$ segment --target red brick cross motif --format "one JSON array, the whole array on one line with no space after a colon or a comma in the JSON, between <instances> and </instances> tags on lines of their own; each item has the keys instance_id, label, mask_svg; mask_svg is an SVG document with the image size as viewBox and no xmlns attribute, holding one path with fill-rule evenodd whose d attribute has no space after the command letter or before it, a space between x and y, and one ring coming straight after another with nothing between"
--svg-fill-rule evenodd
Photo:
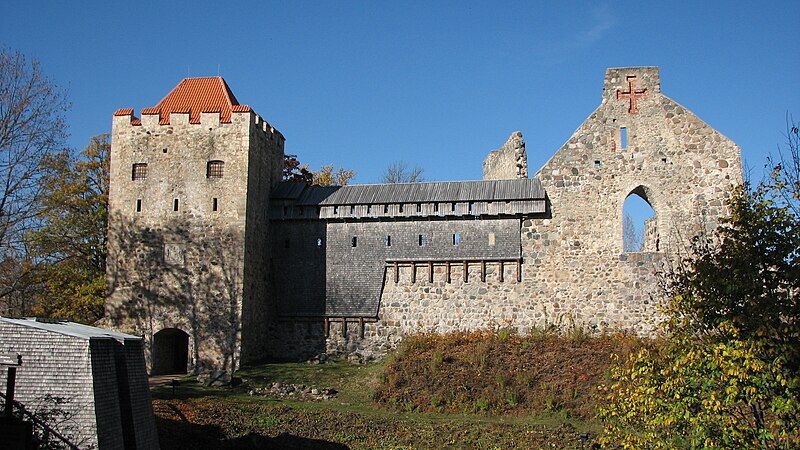
<instances>
[{"instance_id":1,"label":"red brick cross motif","mask_svg":"<svg viewBox=\"0 0 800 450\"><path fill-rule=\"evenodd\" d=\"M636 75L630 75L625 78L628 83L628 92L622 92L619 88L616 92L617 99L629 99L630 103L628 113L633 114L638 114L637 99L647 97L647 89L635 90L636 80Z\"/></svg>"}]
</instances>

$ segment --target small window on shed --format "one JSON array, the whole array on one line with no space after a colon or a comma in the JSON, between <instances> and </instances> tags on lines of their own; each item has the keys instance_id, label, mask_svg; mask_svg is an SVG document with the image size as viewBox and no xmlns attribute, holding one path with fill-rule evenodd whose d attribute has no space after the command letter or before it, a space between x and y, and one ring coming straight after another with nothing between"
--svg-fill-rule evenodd
<instances>
[{"instance_id":1,"label":"small window on shed","mask_svg":"<svg viewBox=\"0 0 800 450\"><path fill-rule=\"evenodd\" d=\"M419 213L422 211L422 205L421 203L417 203L416 206L416 212Z\"/></svg>"},{"instance_id":2,"label":"small window on shed","mask_svg":"<svg viewBox=\"0 0 800 450\"><path fill-rule=\"evenodd\" d=\"M490 246L494 246L496 243L496 239L495 234L494 232L490 232L488 235L488 243Z\"/></svg>"},{"instance_id":3,"label":"small window on shed","mask_svg":"<svg viewBox=\"0 0 800 450\"><path fill-rule=\"evenodd\" d=\"M438 213L439 211L439 205L438 203L434 203L433 205L433 209L435 213Z\"/></svg>"},{"instance_id":4,"label":"small window on shed","mask_svg":"<svg viewBox=\"0 0 800 450\"><path fill-rule=\"evenodd\" d=\"M334 206L333 209L333 214L336 215L337 215L339 211L339 207L338 206Z\"/></svg>"},{"instance_id":5,"label":"small window on shed","mask_svg":"<svg viewBox=\"0 0 800 450\"><path fill-rule=\"evenodd\" d=\"M355 215L355 205L351 205L350 208L350 215Z\"/></svg>"},{"instance_id":6,"label":"small window on shed","mask_svg":"<svg viewBox=\"0 0 800 450\"><path fill-rule=\"evenodd\" d=\"M367 214L372 214L372 209L373 211L372 205L368 205L367 208Z\"/></svg>"},{"instance_id":7,"label":"small window on shed","mask_svg":"<svg viewBox=\"0 0 800 450\"><path fill-rule=\"evenodd\" d=\"M404 209L404 204L400 203L402 204L399 204L399 213L403 213Z\"/></svg>"},{"instance_id":8,"label":"small window on shed","mask_svg":"<svg viewBox=\"0 0 800 450\"><path fill-rule=\"evenodd\" d=\"M141 180L147 178L147 163L135 163L132 167L132 180Z\"/></svg>"},{"instance_id":9,"label":"small window on shed","mask_svg":"<svg viewBox=\"0 0 800 450\"><path fill-rule=\"evenodd\" d=\"M470 214L474 214L475 212L475 203L473 202L469 202L468 205L468 211Z\"/></svg>"},{"instance_id":10,"label":"small window on shed","mask_svg":"<svg viewBox=\"0 0 800 450\"><path fill-rule=\"evenodd\" d=\"M454 233L453 236L453 245L455 246L460 245L461 241L462 238L461 233Z\"/></svg>"},{"instance_id":11,"label":"small window on shed","mask_svg":"<svg viewBox=\"0 0 800 450\"><path fill-rule=\"evenodd\" d=\"M389 206L390 205L386 204L383 209L384 214L388 214L389 212Z\"/></svg>"},{"instance_id":12,"label":"small window on shed","mask_svg":"<svg viewBox=\"0 0 800 450\"><path fill-rule=\"evenodd\" d=\"M207 178L222 178L224 174L224 162L219 160L215 160L207 162Z\"/></svg>"},{"instance_id":13,"label":"small window on shed","mask_svg":"<svg viewBox=\"0 0 800 450\"><path fill-rule=\"evenodd\" d=\"M357 237L355 236L353 236L351 240L351 247L354 247L354 249L357 245Z\"/></svg>"},{"instance_id":14,"label":"small window on shed","mask_svg":"<svg viewBox=\"0 0 800 450\"><path fill-rule=\"evenodd\" d=\"M455 212L456 208L456 203L454 202L452 203L451 204L451 212Z\"/></svg>"}]
</instances>

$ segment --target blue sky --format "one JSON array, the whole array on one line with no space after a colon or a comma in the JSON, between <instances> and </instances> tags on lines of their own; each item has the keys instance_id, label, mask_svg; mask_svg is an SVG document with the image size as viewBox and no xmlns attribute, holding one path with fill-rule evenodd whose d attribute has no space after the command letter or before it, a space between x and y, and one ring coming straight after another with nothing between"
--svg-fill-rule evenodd
<instances>
[{"instance_id":1,"label":"blue sky","mask_svg":"<svg viewBox=\"0 0 800 450\"><path fill-rule=\"evenodd\" d=\"M91 135L109 131L112 111L120 107L151 107L184 76L223 75L240 101L250 105L287 136L287 150L314 167L328 162L357 170L356 182L377 182L388 162L399 159L424 167L429 180L478 179L484 154L502 144L513 130L523 131L532 172L542 166L599 103L606 66L660 65L663 91L741 145L746 162L760 176L765 157L780 142L787 111L800 117L800 2L659 2L648 6L640 2L525 2L501 4L494 2L170 2L163 5L153 2L51 2L25 1L0 4L0 44L41 60L45 72L68 90L73 106L69 115L71 147L83 147Z\"/></svg>"}]
</instances>

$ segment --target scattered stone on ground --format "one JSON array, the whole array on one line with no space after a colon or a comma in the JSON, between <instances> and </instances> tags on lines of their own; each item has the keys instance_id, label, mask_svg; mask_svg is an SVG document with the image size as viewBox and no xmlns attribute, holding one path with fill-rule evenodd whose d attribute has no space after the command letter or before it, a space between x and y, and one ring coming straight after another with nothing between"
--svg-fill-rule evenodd
<instances>
[{"instance_id":1,"label":"scattered stone on ground","mask_svg":"<svg viewBox=\"0 0 800 450\"><path fill-rule=\"evenodd\" d=\"M262 387L253 387L248 392L249 396L260 395L301 400L328 400L334 397L339 392L335 389L330 387L321 388L313 387L303 384L295 384L275 382L270 385Z\"/></svg>"}]
</instances>

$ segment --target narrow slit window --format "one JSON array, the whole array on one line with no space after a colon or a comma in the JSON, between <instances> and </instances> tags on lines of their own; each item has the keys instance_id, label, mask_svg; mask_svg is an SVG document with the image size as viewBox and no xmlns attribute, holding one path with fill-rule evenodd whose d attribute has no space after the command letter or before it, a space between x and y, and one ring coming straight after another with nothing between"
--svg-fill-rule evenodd
<instances>
[{"instance_id":1,"label":"narrow slit window","mask_svg":"<svg viewBox=\"0 0 800 450\"><path fill-rule=\"evenodd\" d=\"M462 238L461 233L457 233L453 234L453 245L455 246L460 245L461 241Z\"/></svg>"},{"instance_id":2,"label":"narrow slit window","mask_svg":"<svg viewBox=\"0 0 800 450\"><path fill-rule=\"evenodd\" d=\"M213 161L209 161L207 165L207 178L222 178L224 175L224 161L215 160Z\"/></svg>"},{"instance_id":3,"label":"narrow slit window","mask_svg":"<svg viewBox=\"0 0 800 450\"><path fill-rule=\"evenodd\" d=\"M425 246L426 244L426 240L425 235L419 234L418 237L418 245L421 246Z\"/></svg>"},{"instance_id":4,"label":"narrow slit window","mask_svg":"<svg viewBox=\"0 0 800 450\"><path fill-rule=\"evenodd\" d=\"M142 180L147 178L147 163L135 163L132 167L132 180Z\"/></svg>"},{"instance_id":5,"label":"narrow slit window","mask_svg":"<svg viewBox=\"0 0 800 450\"><path fill-rule=\"evenodd\" d=\"M338 215L339 209L339 207L338 206L334 206L333 209L333 213L334 215Z\"/></svg>"},{"instance_id":6,"label":"narrow slit window","mask_svg":"<svg viewBox=\"0 0 800 450\"><path fill-rule=\"evenodd\" d=\"M454 202L452 203L451 204L451 212L455 212L456 210L456 203Z\"/></svg>"},{"instance_id":7,"label":"narrow slit window","mask_svg":"<svg viewBox=\"0 0 800 450\"><path fill-rule=\"evenodd\" d=\"M399 213L403 213L404 211L404 206L403 204L399 204Z\"/></svg>"},{"instance_id":8,"label":"narrow slit window","mask_svg":"<svg viewBox=\"0 0 800 450\"><path fill-rule=\"evenodd\" d=\"M173 202L173 211L179 211L179 199L175 198Z\"/></svg>"},{"instance_id":9,"label":"narrow slit window","mask_svg":"<svg viewBox=\"0 0 800 450\"><path fill-rule=\"evenodd\" d=\"M317 238L317 239L316 243L317 247L322 247L323 240L321 239L323 238Z\"/></svg>"},{"instance_id":10,"label":"narrow slit window","mask_svg":"<svg viewBox=\"0 0 800 450\"><path fill-rule=\"evenodd\" d=\"M141 199L137 199L136 202L136 212L141 212L142 208L142 201Z\"/></svg>"},{"instance_id":11,"label":"narrow slit window","mask_svg":"<svg viewBox=\"0 0 800 450\"><path fill-rule=\"evenodd\" d=\"M422 209L422 205L421 203L417 203L416 206L416 211L417 213L421 213Z\"/></svg>"},{"instance_id":12,"label":"narrow slit window","mask_svg":"<svg viewBox=\"0 0 800 450\"><path fill-rule=\"evenodd\" d=\"M218 211L218 198L213 198L212 201L212 211Z\"/></svg>"},{"instance_id":13,"label":"narrow slit window","mask_svg":"<svg viewBox=\"0 0 800 450\"><path fill-rule=\"evenodd\" d=\"M367 208L367 214L372 214L372 205L368 205Z\"/></svg>"},{"instance_id":14,"label":"narrow slit window","mask_svg":"<svg viewBox=\"0 0 800 450\"><path fill-rule=\"evenodd\" d=\"M391 237L390 235L386 235L385 239L385 243L386 247L391 247L392 243L391 241Z\"/></svg>"},{"instance_id":15,"label":"narrow slit window","mask_svg":"<svg viewBox=\"0 0 800 450\"><path fill-rule=\"evenodd\" d=\"M388 214L389 212L389 206L387 203L385 206L384 204L384 208L383 210L384 214Z\"/></svg>"},{"instance_id":16,"label":"narrow slit window","mask_svg":"<svg viewBox=\"0 0 800 450\"><path fill-rule=\"evenodd\" d=\"M352 205L350 207L350 215L355 215L355 207L356 206Z\"/></svg>"},{"instance_id":17,"label":"narrow slit window","mask_svg":"<svg viewBox=\"0 0 800 450\"><path fill-rule=\"evenodd\" d=\"M474 214L475 212L475 206L474 202L469 202L468 205L468 211L470 214Z\"/></svg>"},{"instance_id":18,"label":"narrow slit window","mask_svg":"<svg viewBox=\"0 0 800 450\"><path fill-rule=\"evenodd\" d=\"M434 203L433 205L433 209L435 213L438 213L439 211L439 205L438 203Z\"/></svg>"},{"instance_id":19,"label":"narrow slit window","mask_svg":"<svg viewBox=\"0 0 800 450\"><path fill-rule=\"evenodd\" d=\"M628 146L628 131L626 127L621 127L620 130L620 147L623 148L627 148Z\"/></svg>"},{"instance_id":20,"label":"narrow slit window","mask_svg":"<svg viewBox=\"0 0 800 450\"><path fill-rule=\"evenodd\" d=\"M357 237L355 236L353 236L351 240L351 247L355 248L357 245Z\"/></svg>"},{"instance_id":21,"label":"narrow slit window","mask_svg":"<svg viewBox=\"0 0 800 450\"><path fill-rule=\"evenodd\" d=\"M489 246L493 246L496 244L496 240L495 233L491 232L488 235L488 242Z\"/></svg>"}]
</instances>

